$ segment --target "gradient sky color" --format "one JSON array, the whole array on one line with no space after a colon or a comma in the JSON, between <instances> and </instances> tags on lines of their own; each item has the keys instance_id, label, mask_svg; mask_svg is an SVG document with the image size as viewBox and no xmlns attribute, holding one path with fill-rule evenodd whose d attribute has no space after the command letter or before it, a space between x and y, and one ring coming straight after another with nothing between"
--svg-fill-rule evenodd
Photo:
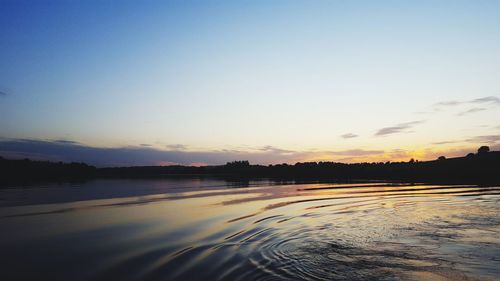
<instances>
[{"instance_id":1,"label":"gradient sky color","mask_svg":"<svg viewBox=\"0 0 500 281\"><path fill-rule=\"evenodd\" d=\"M500 1L262 1L0 1L0 155L78 160L76 154L55 152L38 146L29 148L32 144L61 145L62 150L77 146L96 149L145 151L156 156L102 162L86 157L86 161L100 165L177 163L186 164L217 164L227 160L250 159L255 163L272 163L314 160L333 160L351 162L420 159L432 159L440 154L454 156L475 150L480 145L500 146Z\"/></svg>"}]
</instances>

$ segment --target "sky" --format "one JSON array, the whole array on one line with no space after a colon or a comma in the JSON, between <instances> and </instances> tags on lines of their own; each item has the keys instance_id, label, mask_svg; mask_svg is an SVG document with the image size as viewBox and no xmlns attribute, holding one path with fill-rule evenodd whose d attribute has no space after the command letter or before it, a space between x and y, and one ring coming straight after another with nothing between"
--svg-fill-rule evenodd
<instances>
[{"instance_id":1,"label":"sky","mask_svg":"<svg viewBox=\"0 0 500 281\"><path fill-rule=\"evenodd\" d=\"M500 149L500 1L298 1L293 0L191 1L2 1L0 8L0 157L82 161L98 166L183 164L188 165L222 164L227 161L244 160L259 164L292 163L300 161L339 161L343 162L429 160L441 156L462 156L484 145Z\"/></svg>"}]
</instances>

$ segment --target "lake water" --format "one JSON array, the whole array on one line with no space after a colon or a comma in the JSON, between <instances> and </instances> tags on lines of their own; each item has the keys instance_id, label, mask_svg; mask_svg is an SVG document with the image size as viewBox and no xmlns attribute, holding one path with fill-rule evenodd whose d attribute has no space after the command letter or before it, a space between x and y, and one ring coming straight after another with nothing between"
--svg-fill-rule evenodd
<instances>
[{"instance_id":1,"label":"lake water","mask_svg":"<svg viewBox=\"0 0 500 281\"><path fill-rule=\"evenodd\" d=\"M326 183L291 184L262 181L234 183L217 180L100 180L77 184L50 185L33 188L10 188L0 190L0 280L317 280L500 280L500 187L414 185L377 183L332 184Z\"/></svg>"}]
</instances>

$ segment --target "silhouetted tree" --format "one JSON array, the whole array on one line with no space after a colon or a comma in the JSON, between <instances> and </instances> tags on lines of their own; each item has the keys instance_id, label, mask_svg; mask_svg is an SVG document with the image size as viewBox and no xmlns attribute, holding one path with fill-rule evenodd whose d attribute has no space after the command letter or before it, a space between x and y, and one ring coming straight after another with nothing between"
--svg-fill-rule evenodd
<instances>
[{"instance_id":1,"label":"silhouetted tree","mask_svg":"<svg viewBox=\"0 0 500 281\"><path fill-rule=\"evenodd\" d=\"M484 154L489 152L490 150L491 149L487 146L481 146L478 150L478 154Z\"/></svg>"},{"instance_id":2,"label":"silhouetted tree","mask_svg":"<svg viewBox=\"0 0 500 281\"><path fill-rule=\"evenodd\" d=\"M443 161L441 160L446 160L446 157L444 156L440 156L439 155L438 160Z\"/></svg>"},{"instance_id":3,"label":"silhouetted tree","mask_svg":"<svg viewBox=\"0 0 500 281\"><path fill-rule=\"evenodd\" d=\"M226 167L239 168L247 167L251 165L250 164L248 160L247 162L246 160L244 161L236 161L228 162L226 163Z\"/></svg>"}]
</instances>

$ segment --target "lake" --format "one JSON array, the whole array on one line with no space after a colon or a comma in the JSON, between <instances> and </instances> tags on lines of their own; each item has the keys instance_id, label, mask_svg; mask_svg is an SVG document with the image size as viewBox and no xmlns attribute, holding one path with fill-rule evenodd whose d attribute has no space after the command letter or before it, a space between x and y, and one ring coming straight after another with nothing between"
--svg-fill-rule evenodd
<instances>
[{"instance_id":1,"label":"lake","mask_svg":"<svg viewBox=\"0 0 500 281\"><path fill-rule=\"evenodd\" d=\"M331 280L500 280L500 187L480 187L472 185L453 185L393 184L380 182L338 183L302 183L265 181L231 182L207 179L159 179L155 180L98 180L73 184L52 184L27 188L0 189L0 238L1 260L0 275L2 280Z\"/></svg>"}]
</instances>

